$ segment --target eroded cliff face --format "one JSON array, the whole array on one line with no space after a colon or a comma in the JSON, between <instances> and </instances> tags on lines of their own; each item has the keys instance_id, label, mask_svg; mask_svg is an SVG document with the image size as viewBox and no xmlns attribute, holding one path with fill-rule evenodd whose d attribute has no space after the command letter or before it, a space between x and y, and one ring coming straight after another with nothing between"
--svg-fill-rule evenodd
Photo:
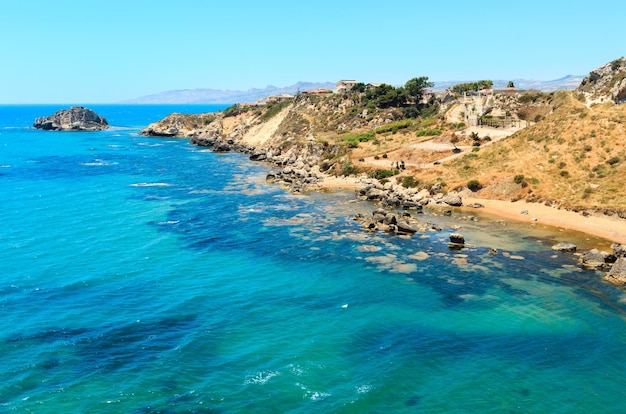
<instances>
[{"instance_id":1,"label":"eroded cliff face","mask_svg":"<svg viewBox=\"0 0 626 414\"><path fill-rule=\"evenodd\" d=\"M588 76L584 78L577 90L583 96L586 101L587 105L609 102L620 103L626 101L626 57L622 57L611 62L594 69Z\"/></svg>"},{"instance_id":2,"label":"eroded cliff face","mask_svg":"<svg viewBox=\"0 0 626 414\"><path fill-rule=\"evenodd\" d=\"M172 113L165 118L149 125L140 132L140 135L162 137L167 137L188 138L200 135L212 134L220 127L217 114L210 113L204 114L188 114Z\"/></svg>"},{"instance_id":3,"label":"eroded cliff face","mask_svg":"<svg viewBox=\"0 0 626 414\"><path fill-rule=\"evenodd\" d=\"M83 107L72 107L66 110L61 110L50 116L38 118L34 122L33 126L38 129L49 130L74 131L95 131L107 129L109 127L106 119L100 116L93 111Z\"/></svg>"},{"instance_id":4,"label":"eroded cliff face","mask_svg":"<svg viewBox=\"0 0 626 414\"><path fill-rule=\"evenodd\" d=\"M315 140L312 134L307 132L306 125L300 122L301 113L298 104L293 102L283 102L280 106L258 107L250 107L243 110L197 115L172 114L160 121L153 123L140 132L141 135L150 136L190 138L190 144L209 147L216 152L234 151L250 155L251 160L266 161L284 169L269 178L274 181L281 181L294 192L299 192L312 187L324 178L322 169L330 166L321 166L321 160L326 156L335 156L339 148Z\"/></svg>"}]
</instances>

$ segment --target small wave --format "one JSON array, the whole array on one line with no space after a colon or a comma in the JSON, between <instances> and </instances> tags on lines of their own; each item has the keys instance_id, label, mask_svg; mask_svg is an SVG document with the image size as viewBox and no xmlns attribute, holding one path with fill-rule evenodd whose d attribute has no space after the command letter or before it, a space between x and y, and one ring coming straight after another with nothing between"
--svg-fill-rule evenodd
<instances>
[{"instance_id":1,"label":"small wave","mask_svg":"<svg viewBox=\"0 0 626 414\"><path fill-rule=\"evenodd\" d=\"M167 220L169 221L165 221L157 222L158 225L171 225L180 223L180 221L178 220Z\"/></svg>"},{"instance_id":2,"label":"small wave","mask_svg":"<svg viewBox=\"0 0 626 414\"><path fill-rule=\"evenodd\" d=\"M281 375L281 373L277 371L261 371L254 375L246 377L244 383L245 385L256 384L260 384L262 385L266 383L274 377Z\"/></svg>"},{"instance_id":3,"label":"small wave","mask_svg":"<svg viewBox=\"0 0 626 414\"><path fill-rule=\"evenodd\" d=\"M142 182L143 183L138 183L130 184L130 186L135 187L168 187L172 185L172 184L165 183L159 182L152 183Z\"/></svg>"},{"instance_id":4,"label":"small wave","mask_svg":"<svg viewBox=\"0 0 626 414\"><path fill-rule=\"evenodd\" d=\"M155 147L163 146L163 144L159 143L151 143L145 142L141 142L137 144L140 146Z\"/></svg>"},{"instance_id":5,"label":"small wave","mask_svg":"<svg viewBox=\"0 0 626 414\"><path fill-rule=\"evenodd\" d=\"M372 386L369 384L365 384L357 387L356 388L357 393L360 394L364 394L369 392L372 390Z\"/></svg>"},{"instance_id":6,"label":"small wave","mask_svg":"<svg viewBox=\"0 0 626 414\"><path fill-rule=\"evenodd\" d=\"M11 168L11 165L0 165L0 168Z\"/></svg>"},{"instance_id":7,"label":"small wave","mask_svg":"<svg viewBox=\"0 0 626 414\"><path fill-rule=\"evenodd\" d=\"M311 400L313 401L317 401L324 400L332 395L329 393L317 392L313 392L310 397Z\"/></svg>"},{"instance_id":8,"label":"small wave","mask_svg":"<svg viewBox=\"0 0 626 414\"><path fill-rule=\"evenodd\" d=\"M303 384L299 382L296 382L295 385L305 392L304 398L308 398L313 401L320 401L324 400L329 397L333 395L332 394L310 390L308 387Z\"/></svg>"},{"instance_id":9,"label":"small wave","mask_svg":"<svg viewBox=\"0 0 626 414\"><path fill-rule=\"evenodd\" d=\"M189 194L203 194L214 193L217 191L213 190L204 189L202 190L195 190L189 191L188 195Z\"/></svg>"},{"instance_id":10,"label":"small wave","mask_svg":"<svg viewBox=\"0 0 626 414\"><path fill-rule=\"evenodd\" d=\"M97 159L93 160L95 161L89 162L83 162L79 163L80 165L87 166L106 166L117 165L120 163L116 162L108 161Z\"/></svg>"}]
</instances>

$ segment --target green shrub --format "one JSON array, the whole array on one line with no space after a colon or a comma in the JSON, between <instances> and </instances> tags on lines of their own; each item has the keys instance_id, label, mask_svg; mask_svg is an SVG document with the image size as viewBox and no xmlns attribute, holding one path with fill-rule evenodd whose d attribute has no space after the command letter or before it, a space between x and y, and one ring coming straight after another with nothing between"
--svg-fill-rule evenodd
<instances>
[{"instance_id":1,"label":"green shrub","mask_svg":"<svg viewBox=\"0 0 626 414\"><path fill-rule=\"evenodd\" d=\"M390 170L385 169L381 169L379 170L375 170L370 172L369 175L370 178L374 178L380 180L386 179L393 176L398 174L399 170L398 169Z\"/></svg>"},{"instance_id":2,"label":"green shrub","mask_svg":"<svg viewBox=\"0 0 626 414\"><path fill-rule=\"evenodd\" d=\"M243 113L243 106L242 108L240 104L235 104L225 109L224 114L225 117L229 117L236 116L242 113Z\"/></svg>"},{"instance_id":3,"label":"green shrub","mask_svg":"<svg viewBox=\"0 0 626 414\"><path fill-rule=\"evenodd\" d=\"M607 164L613 166L619 163L620 162L620 158L616 156L613 157L606 161Z\"/></svg>"},{"instance_id":4,"label":"green shrub","mask_svg":"<svg viewBox=\"0 0 626 414\"><path fill-rule=\"evenodd\" d=\"M394 122L380 127L374 130L375 133L380 134L386 133L390 132L395 133L399 130L408 128L412 125L412 121L410 120L401 120L403 121Z\"/></svg>"},{"instance_id":5,"label":"green shrub","mask_svg":"<svg viewBox=\"0 0 626 414\"><path fill-rule=\"evenodd\" d=\"M388 157L388 155L387 154L383 154L382 157L382 158L387 159Z\"/></svg>"},{"instance_id":6,"label":"green shrub","mask_svg":"<svg viewBox=\"0 0 626 414\"><path fill-rule=\"evenodd\" d=\"M347 143L350 148L356 148L360 142L366 142L375 139L375 133L372 131L361 133L355 133L347 135L342 137L342 141Z\"/></svg>"},{"instance_id":7,"label":"green shrub","mask_svg":"<svg viewBox=\"0 0 626 414\"><path fill-rule=\"evenodd\" d=\"M569 177L569 172L567 170L563 170L561 171L560 172L560 176L565 178Z\"/></svg>"},{"instance_id":8,"label":"green shrub","mask_svg":"<svg viewBox=\"0 0 626 414\"><path fill-rule=\"evenodd\" d=\"M514 177L514 182L517 184L522 184L523 181L524 183L524 178L525 178L523 174L519 174Z\"/></svg>"},{"instance_id":9,"label":"green shrub","mask_svg":"<svg viewBox=\"0 0 626 414\"><path fill-rule=\"evenodd\" d=\"M292 104L292 100L285 100L285 101L269 103L266 106L266 112L261 116L261 120L265 121L270 119L274 116L280 112L286 107Z\"/></svg>"},{"instance_id":10,"label":"green shrub","mask_svg":"<svg viewBox=\"0 0 626 414\"><path fill-rule=\"evenodd\" d=\"M358 168L353 165L350 161L344 161L341 166L340 173L341 175L346 176L351 175L355 175L359 172Z\"/></svg>"},{"instance_id":11,"label":"green shrub","mask_svg":"<svg viewBox=\"0 0 626 414\"><path fill-rule=\"evenodd\" d=\"M481 189L482 186L478 180L473 179L473 180L468 181L467 186L467 188L473 192L475 192Z\"/></svg>"},{"instance_id":12,"label":"green shrub","mask_svg":"<svg viewBox=\"0 0 626 414\"><path fill-rule=\"evenodd\" d=\"M419 137L424 136L438 136L442 134L442 131L439 129L425 129L417 131L416 135Z\"/></svg>"},{"instance_id":13,"label":"green shrub","mask_svg":"<svg viewBox=\"0 0 626 414\"><path fill-rule=\"evenodd\" d=\"M412 176L404 176L401 181L401 185L406 188L413 188L418 187L421 183L421 181Z\"/></svg>"}]
</instances>

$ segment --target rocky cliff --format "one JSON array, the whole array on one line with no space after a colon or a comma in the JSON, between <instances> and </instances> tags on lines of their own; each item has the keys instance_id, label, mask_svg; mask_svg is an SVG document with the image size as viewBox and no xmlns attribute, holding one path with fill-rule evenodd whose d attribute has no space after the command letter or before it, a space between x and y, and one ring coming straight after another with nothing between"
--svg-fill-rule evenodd
<instances>
[{"instance_id":1,"label":"rocky cliff","mask_svg":"<svg viewBox=\"0 0 626 414\"><path fill-rule=\"evenodd\" d=\"M392 106L367 92L354 92L324 95L302 94L291 100L256 106L237 105L216 114L192 115L174 114L144 129L143 135L191 138L191 144L211 147L218 152L231 150L249 154L253 159L264 160L289 169L273 175L272 179L285 182L296 191L315 184L323 175L363 177L380 181L369 185L362 195L388 205L411 205L421 201L415 196L423 189L433 194L470 189L476 197L539 202L566 209L626 217L626 195L619 179L626 171L626 144L623 139L626 123L626 105L611 104L625 98L626 58L620 58L591 72L578 90L541 93L531 91L509 95L494 95L491 110L482 117L482 127L470 127L459 117L449 117L456 104L447 104L437 95L415 115L412 107L405 105ZM608 104L585 106L585 95L592 99L604 99Z\"/></svg>"},{"instance_id":2,"label":"rocky cliff","mask_svg":"<svg viewBox=\"0 0 626 414\"><path fill-rule=\"evenodd\" d=\"M599 103L610 102L618 103L626 101L626 57L622 57L611 62L594 69L588 76L584 78L577 90L584 98L588 105Z\"/></svg>"},{"instance_id":3,"label":"rocky cliff","mask_svg":"<svg viewBox=\"0 0 626 414\"><path fill-rule=\"evenodd\" d=\"M38 118L35 121L33 126L38 129L49 130L76 131L95 131L107 129L109 127L106 119L100 116L93 111L83 107L72 107L69 109L61 110L50 116Z\"/></svg>"}]
</instances>

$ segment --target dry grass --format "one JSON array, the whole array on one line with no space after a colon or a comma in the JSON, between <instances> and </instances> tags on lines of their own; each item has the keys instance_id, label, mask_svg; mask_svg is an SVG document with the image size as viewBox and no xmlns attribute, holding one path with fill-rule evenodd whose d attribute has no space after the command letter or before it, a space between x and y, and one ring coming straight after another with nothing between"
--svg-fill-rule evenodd
<instances>
[{"instance_id":1,"label":"dry grass","mask_svg":"<svg viewBox=\"0 0 626 414\"><path fill-rule=\"evenodd\" d=\"M441 177L452 186L462 186L470 179L476 179L486 186L481 195L491 198L506 199L527 199L535 201L545 201L567 208L585 207L622 208L626 205L626 190L621 179L626 169L626 105L604 104L587 108L568 93L562 92L558 98L558 109L544 120L504 140L441 168ZM506 183L512 184L516 175L524 175L528 185L524 187L518 184L509 187L508 191L500 191Z\"/></svg>"}]
</instances>

